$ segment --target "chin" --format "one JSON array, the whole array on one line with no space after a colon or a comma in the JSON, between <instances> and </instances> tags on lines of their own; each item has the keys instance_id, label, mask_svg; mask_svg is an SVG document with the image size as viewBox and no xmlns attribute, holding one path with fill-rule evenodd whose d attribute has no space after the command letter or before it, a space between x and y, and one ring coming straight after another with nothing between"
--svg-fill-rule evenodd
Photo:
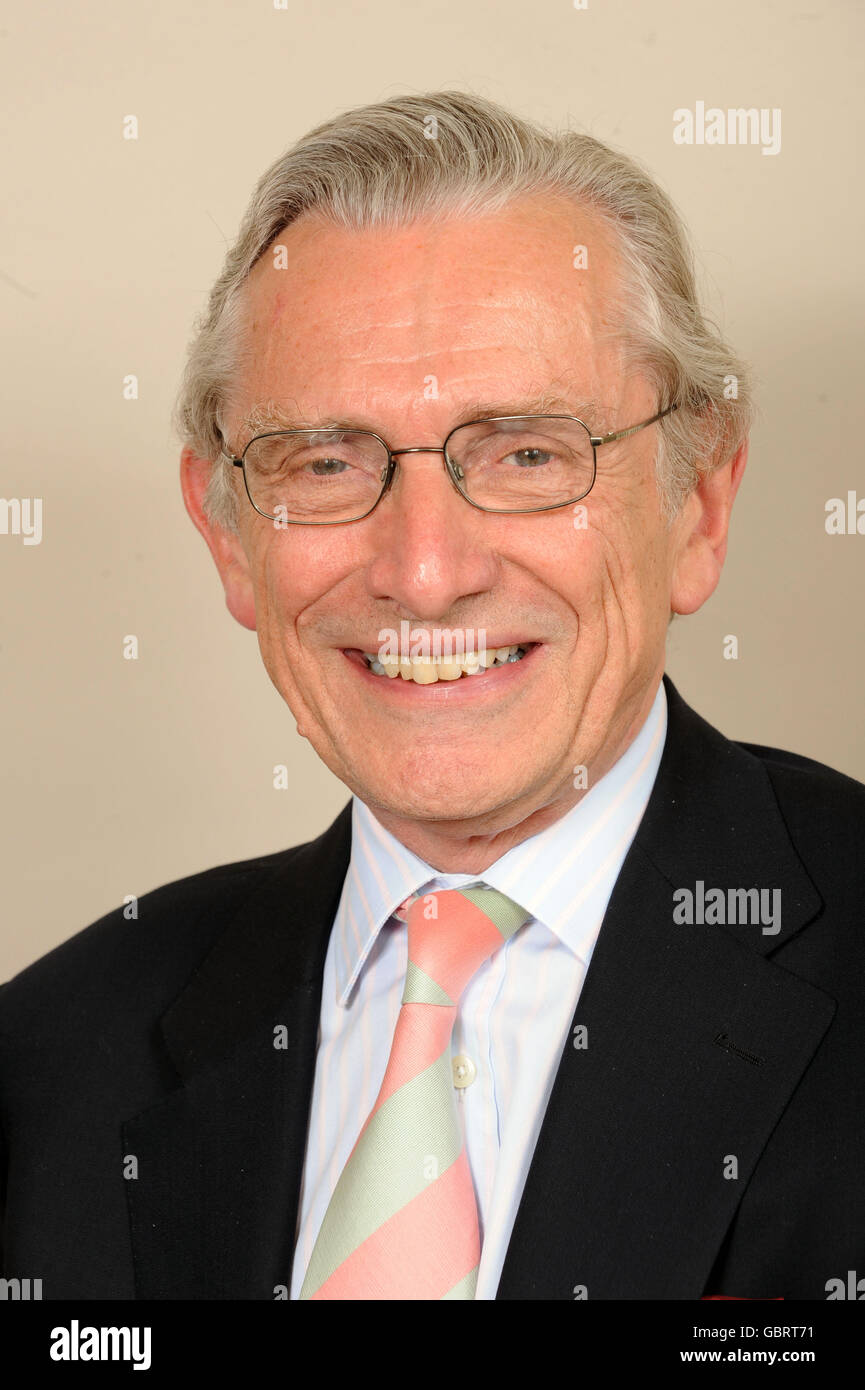
<instances>
[{"instance_id":1,"label":"chin","mask_svg":"<svg viewBox=\"0 0 865 1390\"><path fill-rule=\"evenodd\" d=\"M416 771L404 772L394 769L380 782L358 777L348 783L354 793L374 810L379 808L405 820L436 822L454 822L469 821L494 813L525 793L525 788L490 785L489 776L485 777L475 791L458 773L447 778L437 778L433 784Z\"/></svg>"}]
</instances>

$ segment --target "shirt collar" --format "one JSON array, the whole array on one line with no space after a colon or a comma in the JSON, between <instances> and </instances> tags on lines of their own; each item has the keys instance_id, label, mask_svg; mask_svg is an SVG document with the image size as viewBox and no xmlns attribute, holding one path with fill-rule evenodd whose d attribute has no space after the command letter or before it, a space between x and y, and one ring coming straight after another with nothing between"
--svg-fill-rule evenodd
<instances>
[{"instance_id":1,"label":"shirt collar","mask_svg":"<svg viewBox=\"0 0 865 1390\"><path fill-rule=\"evenodd\" d=\"M417 856L381 825L365 804L353 797L351 856L334 924L337 1001L344 1007L380 933L401 902L421 889L457 888L481 881L507 894L558 936L562 943L588 964L610 895L654 785L666 737L667 710L664 686L660 681L651 710L639 733L616 763L572 809L547 828L512 848L479 875L441 873Z\"/></svg>"}]
</instances>

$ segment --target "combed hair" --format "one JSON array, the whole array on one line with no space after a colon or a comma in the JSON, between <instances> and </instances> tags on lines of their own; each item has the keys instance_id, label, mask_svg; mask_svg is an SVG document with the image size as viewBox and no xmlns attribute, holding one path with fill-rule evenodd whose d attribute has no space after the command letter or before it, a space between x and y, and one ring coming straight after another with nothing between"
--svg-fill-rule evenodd
<instances>
[{"instance_id":1,"label":"combed hair","mask_svg":"<svg viewBox=\"0 0 865 1390\"><path fill-rule=\"evenodd\" d=\"M623 345L627 369L644 373L657 390L659 406L676 403L679 408L660 422L656 471L663 513L669 524L701 475L729 459L749 433L753 412L750 371L701 311L697 293L693 253L685 227L667 195L634 160L585 133L547 130L476 94L448 91L404 96L352 109L314 128L271 165L258 182L236 238L194 331L174 412L174 429L199 457L214 462L203 506L210 520L235 531L237 518L232 464L224 458L226 410L244 350L244 292L249 273L280 232L308 211L350 230L495 213L526 194L560 194L594 210L615 235L622 271L613 326Z\"/></svg>"}]
</instances>

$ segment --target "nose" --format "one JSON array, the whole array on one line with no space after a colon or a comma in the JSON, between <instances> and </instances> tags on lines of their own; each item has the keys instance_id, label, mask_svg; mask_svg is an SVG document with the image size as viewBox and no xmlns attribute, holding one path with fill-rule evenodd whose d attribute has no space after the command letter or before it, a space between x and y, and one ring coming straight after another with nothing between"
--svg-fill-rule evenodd
<instances>
[{"instance_id":1,"label":"nose","mask_svg":"<svg viewBox=\"0 0 865 1390\"><path fill-rule=\"evenodd\" d=\"M408 467L397 464L391 487L370 519L375 525L370 544L374 554L368 570L370 596L393 603L413 618L428 621L444 618L460 601L487 593L494 586L499 572L499 561L494 549L492 524L502 519L473 508L457 491L448 472L443 448L419 446L391 451L393 459L408 454L428 455L424 463L413 461Z\"/></svg>"}]
</instances>

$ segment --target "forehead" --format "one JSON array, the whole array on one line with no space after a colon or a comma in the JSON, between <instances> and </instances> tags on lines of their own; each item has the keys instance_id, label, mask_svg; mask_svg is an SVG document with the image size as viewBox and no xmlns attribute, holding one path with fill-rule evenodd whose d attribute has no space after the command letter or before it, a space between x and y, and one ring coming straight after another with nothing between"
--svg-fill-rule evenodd
<instances>
[{"instance_id":1,"label":"forehead","mask_svg":"<svg viewBox=\"0 0 865 1390\"><path fill-rule=\"evenodd\" d=\"M618 349L611 331L619 280L619 258L612 232L595 212L558 197L527 196L498 213L417 221L404 226L346 230L309 213L281 231L253 269L248 285L244 317L247 357L235 387L245 414L261 401L284 403L287 410L368 413L394 406L396 399L421 405L431 401L502 400L560 389L564 397L575 390L586 400L603 395L603 380L613 371Z\"/></svg>"}]
</instances>

